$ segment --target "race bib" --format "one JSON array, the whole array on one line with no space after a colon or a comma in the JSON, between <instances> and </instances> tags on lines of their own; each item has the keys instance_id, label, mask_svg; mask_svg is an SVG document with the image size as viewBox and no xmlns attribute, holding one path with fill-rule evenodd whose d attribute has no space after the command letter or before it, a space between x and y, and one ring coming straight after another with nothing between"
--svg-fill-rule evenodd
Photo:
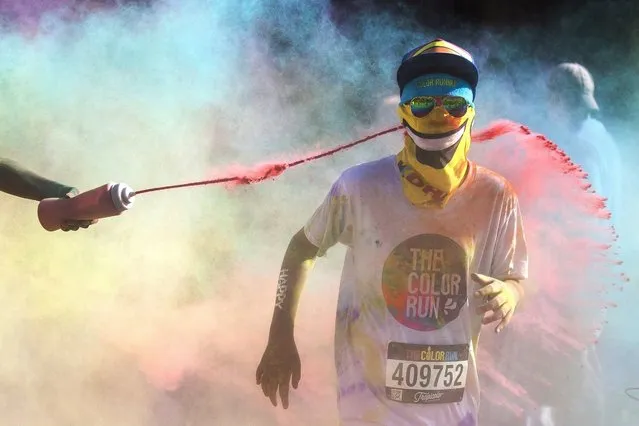
<instances>
[{"instance_id":1,"label":"race bib","mask_svg":"<svg viewBox=\"0 0 639 426\"><path fill-rule=\"evenodd\" d=\"M462 401L466 384L468 365L469 345L425 345L390 342L388 346L388 354L386 362L386 394L388 399L404 403L434 404L439 403L452 403Z\"/></svg>"}]
</instances>

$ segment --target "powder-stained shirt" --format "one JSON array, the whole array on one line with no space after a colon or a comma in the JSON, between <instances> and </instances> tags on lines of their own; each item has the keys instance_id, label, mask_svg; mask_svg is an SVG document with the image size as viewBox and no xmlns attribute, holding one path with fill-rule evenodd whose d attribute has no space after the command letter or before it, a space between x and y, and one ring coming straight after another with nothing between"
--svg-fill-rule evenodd
<instances>
[{"instance_id":1,"label":"powder-stained shirt","mask_svg":"<svg viewBox=\"0 0 639 426\"><path fill-rule=\"evenodd\" d=\"M404 196L394 155L380 160L355 166L345 171L333 185L328 195L304 228L309 241L320 248L320 256L337 243L347 245L347 251L340 284L335 335L335 358L338 377L339 413L341 426L387 425L398 426L475 426L477 422L479 387L475 362L476 344L481 329L481 317L474 312L477 305L471 296L478 287L469 276L474 272L502 279L525 279L527 275L527 253L517 196L503 177L472 163L467 178L443 210L416 208Z\"/></svg>"}]
</instances>

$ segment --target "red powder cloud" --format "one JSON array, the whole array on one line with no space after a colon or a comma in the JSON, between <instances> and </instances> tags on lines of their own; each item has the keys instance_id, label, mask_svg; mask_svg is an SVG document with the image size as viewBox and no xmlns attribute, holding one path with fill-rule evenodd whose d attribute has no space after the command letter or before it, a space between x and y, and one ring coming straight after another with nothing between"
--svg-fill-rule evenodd
<instances>
[{"instance_id":1,"label":"red powder cloud","mask_svg":"<svg viewBox=\"0 0 639 426\"><path fill-rule=\"evenodd\" d=\"M616 238L609 222L604 200L590 190L585 173L551 142L516 123L500 121L473 135L472 159L507 178L518 194L523 215L530 260L530 277L526 283L527 295L509 328L499 335L494 334L491 327L486 327L479 343L479 363L482 386L482 406L493 425L509 423L507 419L521 415L524 410L535 408L543 398L552 397L554 388L561 392L571 387L565 372L579 374L578 362L582 350L595 342L597 330L602 326L605 311L609 306L603 295L614 286L619 289L626 280L612 252ZM331 341L335 301L317 299L318 295L314 294L313 304L322 307L323 320L307 335L298 336L303 365L301 388L295 393L290 410L273 409L254 382L254 371L264 348L269 316L240 315L236 327L228 327L232 322L228 316L239 315L236 311L222 311L217 300L198 307L184 308L164 317L146 333L112 325L108 335L126 352L135 354L141 370L155 387L177 395L193 377L214 389L223 389L227 401L240 401L244 408L236 413L239 419L249 415L259 424L328 424L335 420L335 396L331 348L316 343ZM256 167L231 170L232 181L243 185L277 177L289 167L307 162L308 158L285 163L263 164ZM274 298L275 286L267 283L243 299L244 306L260 306ZM305 406L326 417L326 423L310 421L310 411L299 408ZM247 280L246 276L238 273L237 280ZM258 283L264 280L259 277L251 277ZM314 153L313 159L323 156Z\"/></svg>"}]
</instances>

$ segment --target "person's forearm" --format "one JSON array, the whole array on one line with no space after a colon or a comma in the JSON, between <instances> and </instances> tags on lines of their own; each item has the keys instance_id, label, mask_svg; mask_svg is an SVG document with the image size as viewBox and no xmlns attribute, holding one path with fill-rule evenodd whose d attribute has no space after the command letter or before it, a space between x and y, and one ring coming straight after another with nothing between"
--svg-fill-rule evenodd
<instances>
[{"instance_id":1,"label":"person's forearm","mask_svg":"<svg viewBox=\"0 0 639 426\"><path fill-rule=\"evenodd\" d=\"M281 268L276 292L275 305L271 327L270 334L279 333L286 331L292 332L301 294L308 276L314 265L315 259L318 249L309 242L301 229L293 238L290 242L283 260Z\"/></svg>"},{"instance_id":2,"label":"person's forearm","mask_svg":"<svg viewBox=\"0 0 639 426\"><path fill-rule=\"evenodd\" d=\"M34 173L22 167L15 162L7 159L0 158L0 191L22 198L40 201L45 198L62 198L74 190L74 188L45 178Z\"/></svg>"}]
</instances>

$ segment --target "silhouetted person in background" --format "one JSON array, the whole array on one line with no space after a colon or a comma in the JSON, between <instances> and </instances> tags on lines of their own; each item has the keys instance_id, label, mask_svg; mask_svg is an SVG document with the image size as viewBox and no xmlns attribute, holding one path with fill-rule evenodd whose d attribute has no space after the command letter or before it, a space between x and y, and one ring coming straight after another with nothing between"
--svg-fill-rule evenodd
<instances>
[{"instance_id":1,"label":"silhouetted person in background","mask_svg":"<svg viewBox=\"0 0 639 426\"><path fill-rule=\"evenodd\" d=\"M625 253L633 244L632 239L626 237L635 231L618 221L623 209L623 163L619 148L598 117L600 108L594 96L595 86L592 76L581 64L563 63L553 69L548 80L550 108L555 117L554 124L561 127L554 141L578 164L582 166L597 193L607 198L607 207L612 213L612 221L620 235L621 252ZM623 330L628 326L625 318L631 317L634 304L632 292L625 291L623 298L626 302L622 312L618 309L605 315L606 325L597 337L599 343L586 351L578 370L582 375L582 387L572 398L572 409L576 414L581 405L584 420L570 416L565 424L619 425L634 424L632 420L624 419L627 415L620 412L624 404L618 401L626 399L623 395L623 384L635 384L629 377L636 377L636 369L614 366L636 357L636 350L632 349L635 345L626 343L616 335L627 334ZM604 412L602 421L600 411ZM559 406L558 415L562 412Z\"/></svg>"},{"instance_id":2,"label":"silhouetted person in background","mask_svg":"<svg viewBox=\"0 0 639 426\"><path fill-rule=\"evenodd\" d=\"M614 215L618 208L622 180L621 175L621 158L617 145L602 123L597 119L599 108L594 96L595 86L592 76L585 67L576 63L562 63L551 70L547 83L549 96L548 101L549 123L554 131L553 141L570 156L573 161L583 167L594 190L608 199L607 206Z\"/></svg>"},{"instance_id":3,"label":"silhouetted person in background","mask_svg":"<svg viewBox=\"0 0 639 426\"><path fill-rule=\"evenodd\" d=\"M606 205L613 215L613 224L617 212L621 190L621 161L619 151L613 139L604 126L596 117L599 111L599 106L594 96L595 86L592 76L585 67L576 63L562 63L551 69L547 80L548 100L547 135L577 164L587 173L593 190L607 199ZM541 399L541 408L528 416L525 426L603 426L605 413L605 392L601 366L597 349L594 343L575 355L570 364L554 365L550 374L557 391L536 397ZM598 339L598 335L593 336L593 340ZM602 310L602 318L606 313Z\"/></svg>"}]
</instances>

